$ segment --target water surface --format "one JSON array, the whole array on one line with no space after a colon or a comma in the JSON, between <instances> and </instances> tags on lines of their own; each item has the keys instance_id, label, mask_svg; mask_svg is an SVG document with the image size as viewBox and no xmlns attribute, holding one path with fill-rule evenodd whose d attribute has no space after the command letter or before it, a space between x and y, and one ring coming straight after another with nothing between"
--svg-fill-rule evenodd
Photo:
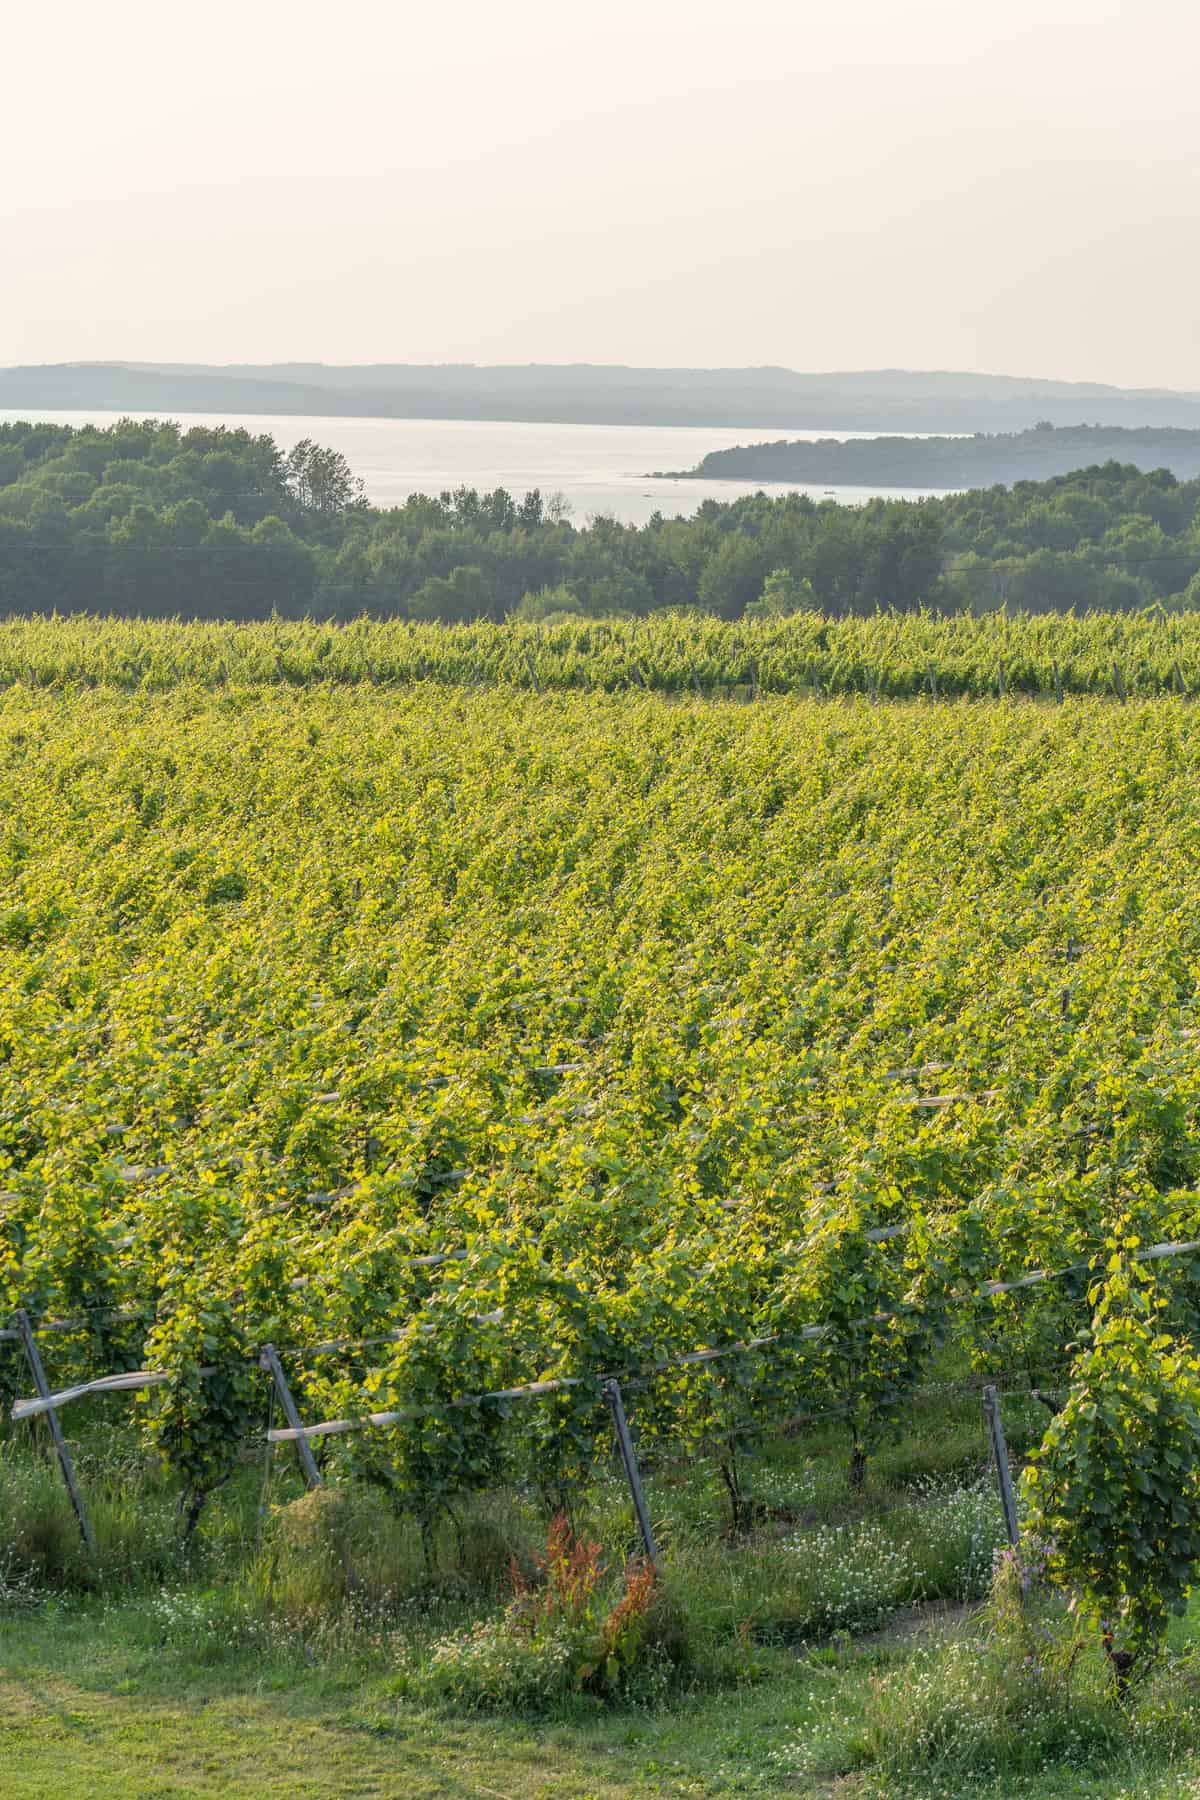
<instances>
[{"instance_id":1,"label":"water surface","mask_svg":"<svg viewBox=\"0 0 1200 1800\"><path fill-rule=\"evenodd\" d=\"M272 436L285 451L304 437L343 451L376 506L396 505L413 493L435 493L465 485L487 491L501 486L518 497L533 488L567 498L574 521L581 525L597 514L609 514L626 523L642 524L656 512L672 515L694 513L704 499L724 501L752 492L825 494L852 505L876 496L911 500L935 489L806 486L802 484L731 480L685 481L649 478L647 470L694 467L708 451L777 439L865 438L878 433L762 427L679 427L479 421L179 413L170 415L183 427L225 425ZM123 416L146 419L162 414L36 409L0 410L0 422L33 418L74 425L110 425Z\"/></svg>"}]
</instances>

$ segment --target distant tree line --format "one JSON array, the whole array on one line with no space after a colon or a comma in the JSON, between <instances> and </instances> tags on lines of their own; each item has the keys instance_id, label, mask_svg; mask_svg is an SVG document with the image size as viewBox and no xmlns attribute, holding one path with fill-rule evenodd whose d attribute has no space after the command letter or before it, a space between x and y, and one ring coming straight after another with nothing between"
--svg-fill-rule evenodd
<instances>
[{"instance_id":1,"label":"distant tree line","mask_svg":"<svg viewBox=\"0 0 1200 1800\"><path fill-rule=\"evenodd\" d=\"M554 500L462 488L384 509L371 507L342 455L306 440L285 455L270 437L217 426L183 431L170 423L125 421L106 429L27 423L0 425L0 612L226 619L375 617L443 621L642 616L664 608L691 608L725 620L816 611L834 617L921 606L980 612L1005 603L1030 611L1200 605L1200 483L1112 463L1057 478L918 502L874 500L859 508L793 495L704 503L691 519L656 516L639 528L601 517L579 527Z\"/></svg>"},{"instance_id":2,"label":"distant tree line","mask_svg":"<svg viewBox=\"0 0 1200 1800\"><path fill-rule=\"evenodd\" d=\"M782 440L742 445L708 453L693 470L667 472L684 479L734 478L738 480L937 489L977 488L1028 480L1040 481L1110 461L1135 465L1141 469L1168 468L1183 480L1200 477L1200 429L1084 425L1056 426L1045 420L1021 432L922 437L890 435L844 439Z\"/></svg>"}]
</instances>

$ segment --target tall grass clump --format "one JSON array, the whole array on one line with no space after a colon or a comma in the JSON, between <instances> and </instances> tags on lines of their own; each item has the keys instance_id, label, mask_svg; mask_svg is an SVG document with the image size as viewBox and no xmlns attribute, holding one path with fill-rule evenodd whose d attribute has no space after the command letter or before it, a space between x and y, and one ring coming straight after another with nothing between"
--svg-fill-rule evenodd
<instances>
[{"instance_id":1,"label":"tall grass clump","mask_svg":"<svg viewBox=\"0 0 1200 1800\"><path fill-rule=\"evenodd\" d=\"M259 1554L247 1572L246 1585L260 1608L309 1627L346 1615L371 1617L462 1600L490 1600L509 1589L512 1571L533 1568L537 1541L531 1524L517 1504L504 1495L482 1496L460 1510L432 1545L413 1516L395 1510L380 1491L350 1481L313 1490L272 1512Z\"/></svg>"},{"instance_id":2,"label":"tall grass clump","mask_svg":"<svg viewBox=\"0 0 1200 1800\"><path fill-rule=\"evenodd\" d=\"M87 1511L97 1545L94 1557L87 1552L58 1468L48 1459L15 1451L11 1444L0 1449L0 1582L34 1592L130 1587L183 1571L186 1561L179 1543L175 1502L167 1492L143 1479L139 1470L116 1459L100 1470L89 1470L85 1485Z\"/></svg>"},{"instance_id":3,"label":"tall grass clump","mask_svg":"<svg viewBox=\"0 0 1200 1800\"><path fill-rule=\"evenodd\" d=\"M867 1769L930 1794L959 1795L975 1786L1032 1779L1056 1764L1081 1771L1127 1768L1132 1777L1149 1762L1164 1762L1192 1751L1200 1740L1200 1721L1194 1703L1196 1654L1163 1661L1135 1695L1122 1697L1096 1647L1085 1640L1079 1622L1036 1595L1023 1607L1016 1561L1001 1556L992 1596L985 1611L952 1639L919 1647L893 1669L833 1688L805 1736L780 1750L775 1761L793 1772L834 1776Z\"/></svg>"}]
</instances>

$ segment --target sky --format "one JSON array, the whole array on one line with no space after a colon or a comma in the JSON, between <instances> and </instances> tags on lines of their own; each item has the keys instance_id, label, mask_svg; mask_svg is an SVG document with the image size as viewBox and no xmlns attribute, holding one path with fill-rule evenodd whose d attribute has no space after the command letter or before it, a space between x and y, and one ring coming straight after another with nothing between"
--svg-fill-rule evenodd
<instances>
[{"instance_id":1,"label":"sky","mask_svg":"<svg viewBox=\"0 0 1200 1800\"><path fill-rule=\"evenodd\" d=\"M825 0L419 0L207 0L202 8L136 0L63 0L6 14L0 138L0 364L95 359L203 361L602 362L694 367L781 364L800 369L943 368L1200 389L1200 9L1193 0Z\"/></svg>"}]
</instances>

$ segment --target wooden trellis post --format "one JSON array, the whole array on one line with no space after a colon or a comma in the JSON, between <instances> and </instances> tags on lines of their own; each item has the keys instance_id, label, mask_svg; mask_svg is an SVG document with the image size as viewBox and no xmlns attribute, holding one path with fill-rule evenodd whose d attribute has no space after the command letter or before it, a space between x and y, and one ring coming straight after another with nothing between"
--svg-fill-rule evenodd
<instances>
[{"instance_id":1,"label":"wooden trellis post","mask_svg":"<svg viewBox=\"0 0 1200 1800\"><path fill-rule=\"evenodd\" d=\"M983 1402L989 1430L993 1458L996 1468L1006 1532L1010 1546L1015 1549L1019 1542L1019 1530L1014 1493L1008 1459L998 1393L994 1384L984 1387Z\"/></svg>"},{"instance_id":2,"label":"wooden trellis post","mask_svg":"<svg viewBox=\"0 0 1200 1800\"><path fill-rule=\"evenodd\" d=\"M260 1353L260 1365L271 1375L290 1428L300 1434L295 1441L307 1485L310 1489L322 1486L323 1481L317 1466L288 1382L273 1344L266 1344Z\"/></svg>"},{"instance_id":3,"label":"wooden trellis post","mask_svg":"<svg viewBox=\"0 0 1200 1800\"><path fill-rule=\"evenodd\" d=\"M629 1431L619 1384L614 1378L604 1382L604 1393L612 1412L618 1445L628 1482L647 1560L658 1575L658 1551L651 1524L634 1449Z\"/></svg>"},{"instance_id":4,"label":"wooden trellis post","mask_svg":"<svg viewBox=\"0 0 1200 1800\"><path fill-rule=\"evenodd\" d=\"M75 1474L72 1461L55 1407L49 1405L45 1408L59 1465L77 1520L83 1541L90 1555L96 1556L96 1545ZM25 1309L18 1309L14 1316L15 1326L20 1337L36 1390L42 1400L49 1401L51 1393L30 1322Z\"/></svg>"}]
</instances>

